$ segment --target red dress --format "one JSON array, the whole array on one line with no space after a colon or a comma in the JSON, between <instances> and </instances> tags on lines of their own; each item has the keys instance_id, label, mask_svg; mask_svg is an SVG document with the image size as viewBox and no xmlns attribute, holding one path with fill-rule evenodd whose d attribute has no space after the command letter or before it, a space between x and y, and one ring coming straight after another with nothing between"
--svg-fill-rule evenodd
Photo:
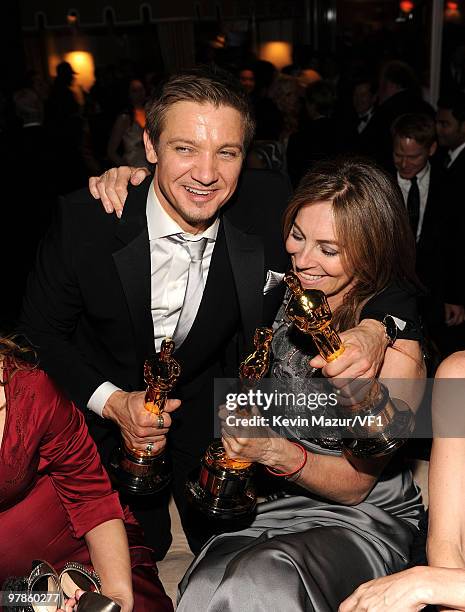
<instances>
[{"instance_id":1,"label":"red dress","mask_svg":"<svg viewBox=\"0 0 465 612\"><path fill-rule=\"evenodd\" d=\"M90 560L87 547L83 538L84 534L105 521L117 518L124 519L130 547L135 603L134 612L171 612L173 607L160 582L151 550L143 545L143 537L141 529L130 512L122 510L117 493L113 492L106 472L101 464L95 444L89 435L81 412L61 394L45 373L40 370L16 371L5 387L6 401L6 418L0 451L0 587L7 576L24 576L30 573L32 559L45 559L59 571L67 561L77 561L89 566ZM10 377L9 366L7 358L4 363L5 381Z\"/></svg>"}]
</instances>

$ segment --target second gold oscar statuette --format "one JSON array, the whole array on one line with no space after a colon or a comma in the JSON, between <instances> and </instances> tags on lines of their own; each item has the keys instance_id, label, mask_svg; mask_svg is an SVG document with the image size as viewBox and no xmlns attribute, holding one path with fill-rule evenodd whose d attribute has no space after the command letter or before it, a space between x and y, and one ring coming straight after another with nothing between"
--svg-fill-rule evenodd
<instances>
[{"instance_id":1,"label":"second gold oscar statuette","mask_svg":"<svg viewBox=\"0 0 465 612\"><path fill-rule=\"evenodd\" d=\"M256 495L253 480L254 464L249 461L242 461L238 459L229 458L220 440L215 440L208 448L202 460L199 473L195 473L188 481L186 490L190 501L205 514L213 518L228 519L237 519L248 515L254 510L256 503ZM254 337L255 350L241 363L239 370L242 389L246 391L253 389L266 374L270 366L271 350L271 344L273 333L270 328L257 328Z\"/></svg>"},{"instance_id":2,"label":"second gold oscar statuette","mask_svg":"<svg viewBox=\"0 0 465 612\"><path fill-rule=\"evenodd\" d=\"M347 452L357 457L372 457L388 455L404 444L414 429L414 415L407 405L402 402L396 403L389 398L389 393L385 386L375 379L363 402L340 408L341 417L350 417L355 424L353 418L356 414L362 418L358 421L368 425L356 425L348 430L353 438L344 438L344 445ZM283 277L292 294L286 309L286 315L300 331L311 336L321 356L328 362L335 360L344 352L344 347L338 334L331 325L332 313L325 294L318 290L304 290L296 274L292 270Z\"/></svg>"}]
</instances>

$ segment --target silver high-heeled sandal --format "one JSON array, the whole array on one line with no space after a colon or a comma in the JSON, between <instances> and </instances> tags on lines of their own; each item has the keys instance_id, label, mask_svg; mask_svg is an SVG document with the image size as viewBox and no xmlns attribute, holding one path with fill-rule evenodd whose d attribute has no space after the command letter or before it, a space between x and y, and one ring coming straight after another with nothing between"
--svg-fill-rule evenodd
<instances>
[{"instance_id":1,"label":"silver high-heeled sandal","mask_svg":"<svg viewBox=\"0 0 465 612\"><path fill-rule=\"evenodd\" d=\"M76 590L80 589L85 591L79 599L76 608L78 612L119 612L121 608L119 605L109 598L101 594L101 582L97 573L76 562L68 562L63 569L59 577L61 587L66 597L74 597Z\"/></svg>"},{"instance_id":2,"label":"silver high-heeled sandal","mask_svg":"<svg viewBox=\"0 0 465 612\"><path fill-rule=\"evenodd\" d=\"M27 597L28 601L25 607L25 612L55 612L60 608L64 608L64 596L59 577L56 571L48 562L40 560L33 561L33 568L27 580Z\"/></svg>"},{"instance_id":3,"label":"silver high-heeled sandal","mask_svg":"<svg viewBox=\"0 0 465 612\"><path fill-rule=\"evenodd\" d=\"M100 594L101 584L100 578L94 570L90 570L80 563L71 561L65 565L59 576L59 582L66 598L73 597L77 589L95 592Z\"/></svg>"},{"instance_id":4,"label":"silver high-heeled sandal","mask_svg":"<svg viewBox=\"0 0 465 612\"><path fill-rule=\"evenodd\" d=\"M2 588L13 596L12 607L3 609L13 612L54 612L65 607L65 599L74 597L77 589L81 589L85 591L79 599L76 608L77 612L120 612L120 606L111 599L100 593L101 583L97 573L76 562L68 562L59 575L47 561L37 560L32 562L33 568L28 578L9 578Z\"/></svg>"}]
</instances>

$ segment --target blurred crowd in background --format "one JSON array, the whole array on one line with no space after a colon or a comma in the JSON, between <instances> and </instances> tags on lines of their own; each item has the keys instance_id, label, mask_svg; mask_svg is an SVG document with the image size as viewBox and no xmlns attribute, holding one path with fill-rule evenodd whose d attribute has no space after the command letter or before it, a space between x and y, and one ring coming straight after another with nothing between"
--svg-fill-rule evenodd
<instances>
[{"instance_id":1,"label":"blurred crowd in background","mask_svg":"<svg viewBox=\"0 0 465 612\"><path fill-rule=\"evenodd\" d=\"M244 164L251 168L273 170L287 175L294 188L313 164L323 158L344 153L371 157L396 177L410 213L409 195L420 212L414 221L420 262L419 274L429 294L441 275L441 284L448 283L457 288L451 305L457 308L445 314L446 329L436 333L443 356L465 345L463 315L464 293L456 276L457 265L465 261L459 250L461 229L465 227L465 216L462 212L462 176L465 171L465 153L461 164L458 154L452 162L448 155L465 143L465 48L457 48L443 72L441 98L436 109L424 100L417 76L411 66L401 60L344 62L329 54L307 53L279 71L273 64L253 57L233 63L213 61L235 74L248 94L256 116L256 134ZM10 296L2 305L1 325L3 329L13 328L19 311L28 271L33 261L38 242L48 227L58 196L85 186L89 178L118 165L147 166L142 138L145 125L145 106L166 74L142 71L134 61L123 60L119 64L96 68L94 84L90 90L77 92L74 85L76 74L68 62L59 63L55 79L47 83L34 71L28 72L12 96L3 95L0 111L0 158L8 183L16 194L17 205L4 207L4 221L15 230L15 266L6 266ZM437 169L427 189L421 187L422 172L431 166ZM430 316L432 329L442 317L427 299L425 303L434 313ZM408 124L392 132L397 119L406 115ZM403 150L413 137L413 150ZM454 229L453 238L446 228ZM428 216L424 211L428 199Z\"/></svg>"}]
</instances>

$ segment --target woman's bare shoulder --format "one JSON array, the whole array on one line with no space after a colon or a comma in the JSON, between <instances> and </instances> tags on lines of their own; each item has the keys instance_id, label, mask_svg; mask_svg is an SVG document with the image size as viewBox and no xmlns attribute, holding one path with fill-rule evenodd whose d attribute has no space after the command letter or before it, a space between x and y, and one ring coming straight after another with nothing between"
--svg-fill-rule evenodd
<instances>
[{"instance_id":1,"label":"woman's bare shoulder","mask_svg":"<svg viewBox=\"0 0 465 612\"><path fill-rule=\"evenodd\" d=\"M440 365L437 370L435 377L438 378L465 378L465 351L459 351L447 357Z\"/></svg>"}]
</instances>

